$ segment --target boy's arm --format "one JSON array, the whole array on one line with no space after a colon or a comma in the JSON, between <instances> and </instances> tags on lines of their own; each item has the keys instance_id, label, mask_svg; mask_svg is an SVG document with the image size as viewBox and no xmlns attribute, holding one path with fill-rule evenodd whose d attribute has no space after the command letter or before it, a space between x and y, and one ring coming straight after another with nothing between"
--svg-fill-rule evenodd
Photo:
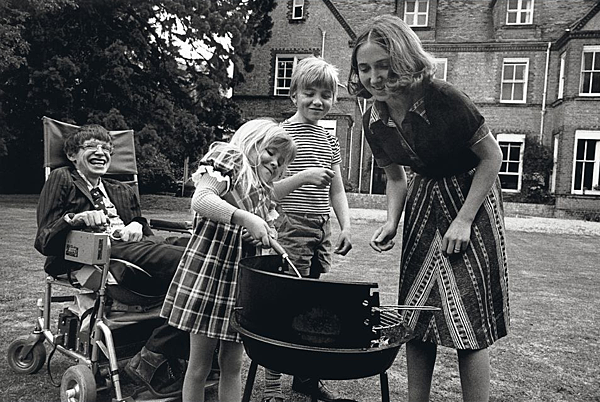
<instances>
[{"instance_id":1,"label":"boy's arm","mask_svg":"<svg viewBox=\"0 0 600 402\"><path fill-rule=\"evenodd\" d=\"M316 168L309 168L302 171L291 176L274 183L274 189L276 201L283 199L286 196L293 191L306 184L313 184L317 186L327 186L335 175L334 171L330 169L314 167Z\"/></svg>"},{"instance_id":2,"label":"boy's arm","mask_svg":"<svg viewBox=\"0 0 600 402\"><path fill-rule=\"evenodd\" d=\"M335 247L334 252L338 254L345 255L352 249L350 229L350 216L348 203L341 174L340 164L336 164L331 167L335 173L330 188L330 200L341 230Z\"/></svg>"}]
</instances>

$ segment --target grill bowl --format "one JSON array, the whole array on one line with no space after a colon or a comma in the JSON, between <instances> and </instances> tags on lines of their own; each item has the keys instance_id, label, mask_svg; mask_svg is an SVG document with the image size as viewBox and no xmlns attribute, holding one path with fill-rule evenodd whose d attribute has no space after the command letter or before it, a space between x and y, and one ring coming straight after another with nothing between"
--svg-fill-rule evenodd
<instances>
[{"instance_id":1,"label":"grill bowl","mask_svg":"<svg viewBox=\"0 0 600 402\"><path fill-rule=\"evenodd\" d=\"M376 347L362 348L341 348L321 347L302 345L269 338L255 333L244 328L238 321L239 311L235 311L230 322L233 328L241 334L245 350L252 361L262 366L280 372L299 376L332 380L357 379L377 375L387 370L394 361L402 344L413 338L409 329L402 339Z\"/></svg>"}]
</instances>

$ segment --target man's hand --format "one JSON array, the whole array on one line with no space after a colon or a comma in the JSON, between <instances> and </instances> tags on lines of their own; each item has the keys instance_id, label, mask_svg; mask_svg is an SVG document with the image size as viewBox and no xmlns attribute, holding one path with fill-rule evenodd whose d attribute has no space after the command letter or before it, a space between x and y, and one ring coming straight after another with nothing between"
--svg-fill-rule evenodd
<instances>
[{"instance_id":1,"label":"man's hand","mask_svg":"<svg viewBox=\"0 0 600 402\"><path fill-rule=\"evenodd\" d=\"M117 240L136 242L142 240L143 236L142 226L139 222L132 221L128 225L118 231L120 235Z\"/></svg>"},{"instance_id":2,"label":"man's hand","mask_svg":"<svg viewBox=\"0 0 600 402\"><path fill-rule=\"evenodd\" d=\"M108 225L108 218L104 212L96 210L86 211L75 214L69 223L73 226L81 226L93 228L101 228Z\"/></svg>"}]
</instances>

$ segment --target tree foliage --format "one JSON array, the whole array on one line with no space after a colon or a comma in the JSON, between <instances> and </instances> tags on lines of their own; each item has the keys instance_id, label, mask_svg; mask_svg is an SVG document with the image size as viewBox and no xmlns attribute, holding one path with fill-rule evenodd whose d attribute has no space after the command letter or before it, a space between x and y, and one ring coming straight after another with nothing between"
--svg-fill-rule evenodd
<instances>
[{"instance_id":1,"label":"tree foliage","mask_svg":"<svg viewBox=\"0 0 600 402\"><path fill-rule=\"evenodd\" d=\"M160 190L172 182L185 157L198 158L209 143L242 123L236 104L223 95L251 69L251 46L267 42L273 22L268 15L275 5L272 0L0 0L0 176L0 192L37 192L42 185L42 115L76 124L99 123L112 130L133 129L136 133L136 146L142 191Z\"/></svg>"}]
</instances>

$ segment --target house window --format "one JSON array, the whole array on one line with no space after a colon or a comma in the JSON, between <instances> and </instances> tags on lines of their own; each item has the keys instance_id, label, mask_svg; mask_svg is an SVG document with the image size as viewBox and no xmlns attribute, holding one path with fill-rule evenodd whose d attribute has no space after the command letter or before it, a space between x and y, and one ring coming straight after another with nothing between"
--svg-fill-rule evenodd
<instances>
[{"instance_id":1,"label":"house window","mask_svg":"<svg viewBox=\"0 0 600 402\"><path fill-rule=\"evenodd\" d=\"M292 3L292 19L296 20L305 18L304 17L304 6L305 8L304 0L293 0Z\"/></svg>"},{"instance_id":2,"label":"house window","mask_svg":"<svg viewBox=\"0 0 600 402\"><path fill-rule=\"evenodd\" d=\"M502 190L509 192L517 192L521 190L523 160L523 156L525 139L525 135L517 134L498 134L497 139L502 152L502 161L499 174Z\"/></svg>"},{"instance_id":3,"label":"house window","mask_svg":"<svg viewBox=\"0 0 600 402\"><path fill-rule=\"evenodd\" d=\"M574 194L593 194L600 195L600 131L578 130L575 133L575 149L572 192Z\"/></svg>"},{"instance_id":4,"label":"house window","mask_svg":"<svg viewBox=\"0 0 600 402\"><path fill-rule=\"evenodd\" d=\"M519 25L532 24L533 20L533 6L534 0L508 0L507 9L507 19L506 21L507 25Z\"/></svg>"},{"instance_id":5,"label":"house window","mask_svg":"<svg viewBox=\"0 0 600 402\"><path fill-rule=\"evenodd\" d=\"M562 99L563 97L564 91L565 73L566 53L562 53L560 57L559 74L559 84L558 88L557 99Z\"/></svg>"},{"instance_id":6,"label":"house window","mask_svg":"<svg viewBox=\"0 0 600 402\"><path fill-rule=\"evenodd\" d=\"M600 46L584 46L581 73L581 84L580 95L585 96L596 96L600 95Z\"/></svg>"},{"instance_id":7,"label":"house window","mask_svg":"<svg viewBox=\"0 0 600 402\"><path fill-rule=\"evenodd\" d=\"M275 76L274 95L279 96L289 96L290 92L291 80L293 68L296 66L297 62L303 58L310 56L308 55L277 55L275 63Z\"/></svg>"},{"instance_id":8,"label":"house window","mask_svg":"<svg viewBox=\"0 0 600 402\"><path fill-rule=\"evenodd\" d=\"M435 58L434 60L436 68L436 72L435 73L434 78L440 79L446 81L447 73L447 59L445 58Z\"/></svg>"},{"instance_id":9,"label":"house window","mask_svg":"<svg viewBox=\"0 0 600 402\"><path fill-rule=\"evenodd\" d=\"M514 59L504 59L503 66L501 90L501 97L500 101L503 103L526 103L528 69L529 59Z\"/></svg>"},{"instance_id":10,"label":"house window","mask_svg":"<svg viewBox=\"0 0 600 402\"><path fill-rule=\"evenodd\" d=\"M428 18L429 0L405 0L404 15L404 21L410 26L416 27L420 27L427 26L428 22Z\"/></svg>"}]
</instances>

